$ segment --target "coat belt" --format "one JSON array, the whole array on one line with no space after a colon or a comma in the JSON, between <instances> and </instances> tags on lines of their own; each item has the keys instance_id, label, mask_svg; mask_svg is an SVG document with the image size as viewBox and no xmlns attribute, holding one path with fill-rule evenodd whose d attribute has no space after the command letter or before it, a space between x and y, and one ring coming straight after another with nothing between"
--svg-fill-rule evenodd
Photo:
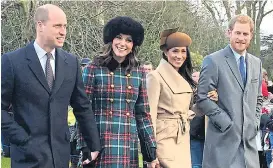
<instances>
[{"instance_id":1,"label":"coat belt","mask_svg":"<svg viewBox=\"0 0 273 168\"><path fill-rule=\"evenodd\" d=\"M186 131L186 130L187 119L180 114L176 114L172 115L168 114L158 114L157 117L157 119L161 120L168 119L173 119L174 121L176 120L178 127L177 132L177 136L176 140L177 144L181 143L182 142L182 138L184 135Z\"/></svg>"}]
</instances>

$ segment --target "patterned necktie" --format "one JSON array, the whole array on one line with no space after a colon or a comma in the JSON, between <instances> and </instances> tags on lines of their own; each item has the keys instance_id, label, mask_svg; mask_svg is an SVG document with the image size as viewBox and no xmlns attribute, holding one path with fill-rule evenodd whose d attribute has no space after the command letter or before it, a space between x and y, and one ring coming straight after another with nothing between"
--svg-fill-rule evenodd
<instances>
[{"instance_id":1,"label":"patterned necktie","mask_svg":"<svg viewBox=\"0 0 273 168\"><path fill-rule=\"evenodd\" d=\"M50 63L50 59L53 57L51 53L47 53L46 55L47 55L46 67L45 71L46 73L46 77L50 90L52 90L53 85L54 81L54 77L52 68Z\"/></svg>"},{"instance_id":2,"label":"patterned necktie","mask_svg":"<svg viewBox=\"0 0 273 168\"><path fill-rule=\"evenodd\" d=\"M244 83L245 86L246 83L246 74L244 64L244 57L242 56L241 55L240 60L239 68L243 83Z\"/></svg>"}]
</instances>

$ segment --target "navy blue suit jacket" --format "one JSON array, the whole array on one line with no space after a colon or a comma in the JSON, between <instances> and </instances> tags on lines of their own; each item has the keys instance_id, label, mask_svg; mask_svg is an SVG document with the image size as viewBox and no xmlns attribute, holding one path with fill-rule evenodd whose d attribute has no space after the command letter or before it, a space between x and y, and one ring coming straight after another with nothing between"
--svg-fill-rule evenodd
<instances>
[{"instance_id":1,"label":"navy blue suit jacket","mask_svg":"<svg viewBox=\"0 0 273 168\"><path fill-rule=\"evenodd\" d=\"M25 47L9 53L2 55L1 100L2 131L9 135L11 144L11 153L12 167L19 168L68 168L70 150L69 141L70 137L67 121L68 110L67 109L70 104L73 107L75 116L79 123L87 144L91 151L100 151L100 143L99 136L93 113L83 85L80 66L77 57L68 53L61 49L56 49L56 55L55 78L54 85L51 92L50 90L40 63L32 42ZM11 104L14 112L14 120L8 113L8 109Z\"/></svg>"}]
</instances>

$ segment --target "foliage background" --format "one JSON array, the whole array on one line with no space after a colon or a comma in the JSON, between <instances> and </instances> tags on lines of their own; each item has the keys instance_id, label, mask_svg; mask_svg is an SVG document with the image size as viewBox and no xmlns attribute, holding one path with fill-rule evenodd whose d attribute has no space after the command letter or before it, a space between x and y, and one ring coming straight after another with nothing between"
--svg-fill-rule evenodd
<instances>
[{"instance_id":1,"label":"foliage background","mask_svg":"<svg viewBox=\"0 0 273 168\"><path fill-rule=\"evenodd\" d=\"M260 24L262 20L267 14L271 13L273 9L265 10L267 6L267 1L239 1L231 0L227 1L221 0L215 1L209 0L189 1L105 1L66 1L62 0L58 1L49 1L27 0L7 1L1 0L1 52L2 54L24 46L31 41L35 39L35 30L33 20L33 15L37 7L43 4L48 3L59 5L67 14L68 26L67 38L64 47L64 49L76 55L81 58L86 57L92 58L102 45L102 31L104 24L112 18L119 15L129 16L141 22L145 29L145 39L138 56L139 60L144 61L151 61L156 67L161 58L161 52L159 49L159 35L162 30L169 28L180 27L180 30L188 34L192 37L193 42L190 48L192 54L194 67L197 71L200 69L203 57L224 47L228 44L228 40L225 35L227 27L227 22L233 15L241 13L246 13L254 19L256 24L254 38L249 51L250 52L260 57L261 55L267 69L272 74L273 67L268 64L273 61L272 54L272 36L263 37L260 33ZM266 46L261 53L261 45Z\"/></svg>"}]
</instances>

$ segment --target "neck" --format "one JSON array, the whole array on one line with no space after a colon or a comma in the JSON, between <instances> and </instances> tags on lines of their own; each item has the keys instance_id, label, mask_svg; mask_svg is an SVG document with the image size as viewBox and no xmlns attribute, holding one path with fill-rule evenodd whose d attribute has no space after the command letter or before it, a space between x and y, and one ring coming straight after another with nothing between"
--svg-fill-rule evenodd
<instances>
[{"instance_id":1,"label":"neck","mask_svg":"<svg viewBox=\"0 0 273 168\"><path fill-rule=\"evenodd\" d=\"M36 41L36 42L41 48L47 52L51 52L54 48L53 48L42 42L43 40L37 37L35 41Z\"/></svg>"},{"instance_id":2,"label":"neck","mask_svg":"<svg viewBox=\"0 0 273 168\"><path fill-rule=\"evenodd\" d=\"M244 56L246 52L246 50L242 51L239 51L235 50L230 44L230 46L232 49L234 51L239 54L239 55Z\"/></svg>"}]
</instances>

